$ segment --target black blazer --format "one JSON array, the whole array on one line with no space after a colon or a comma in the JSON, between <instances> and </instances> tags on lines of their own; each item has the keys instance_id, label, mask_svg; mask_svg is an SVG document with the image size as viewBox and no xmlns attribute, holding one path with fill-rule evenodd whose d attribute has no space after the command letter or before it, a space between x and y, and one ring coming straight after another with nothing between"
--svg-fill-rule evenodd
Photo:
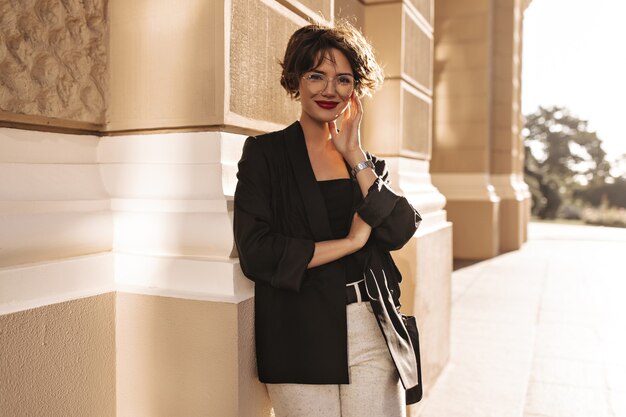
<instances>
[{"instance_id":1,"label":"black blazer","mask_svg":"<svg viewBox=\"0 0 626 417\"><path fill-rule=\"evenodd\" d=\"M302 129L298 121L286 129L247 139L239 162L234 203L234 234L242 269L245 275L255 282L255 328L257 363L259 378L264 383L348 384L345 269L342 262L336 261L306 270L313 255L315 242L333 239L322 194L318 186L309 160ZM399 303L401 277L388 251L401 248L413 235L421 219L405 198L398 195L389 188L386 181L387 173L384 161L373 157L378 178L363 199L358 185L354 187L354 209L374 228L367 245L356 253L365 273L373 258L380 272L376 285L373 280L377 274L370 270L369 286L385 285L393 312L375 311L393 355L392 345L402 344L402 340L390 340L388 329L394 330L398 323L380 323L381 317L396 314ZM405 387L410 388L412 379L404 373ZM407 338L401 333L398 339Z\"/></svg>"}]
</instances>

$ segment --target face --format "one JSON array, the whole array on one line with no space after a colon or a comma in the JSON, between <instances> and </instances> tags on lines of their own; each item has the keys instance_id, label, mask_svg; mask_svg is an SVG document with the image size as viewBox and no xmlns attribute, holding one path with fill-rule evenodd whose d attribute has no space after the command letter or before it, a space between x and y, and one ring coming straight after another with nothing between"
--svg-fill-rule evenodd
<instances>
[{"instance_id":1,"label":"face","mask_svg":"<svg viewBox=\"0 0 626 417\"><path fill-rule=\"evenodd\" d=\"M302 116L320 123L325 123L337 119L346 109L350 101L350 84L353 79L353 72L349 62L343 53L336 49L331 49L322 61L320 65L305 74L300 78L299 89L302 112ZM324 79L328 80L327 84Z\"/></svg>"}]
</instances>

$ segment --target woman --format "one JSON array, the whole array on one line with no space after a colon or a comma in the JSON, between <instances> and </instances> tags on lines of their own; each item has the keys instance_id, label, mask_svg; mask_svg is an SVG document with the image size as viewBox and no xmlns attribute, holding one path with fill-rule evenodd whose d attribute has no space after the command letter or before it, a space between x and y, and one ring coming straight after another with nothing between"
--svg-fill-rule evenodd
<instances>
[{"instance_id":1,"label":"woman","mask_svg":"<svg viewBox=\"0 0 626 417\"><path fill-rule=\"evenodd\" d=\"M384 163L362 150L359 133L363 110L360 98L382 84L382 71L374 59L371 48L361 34L348 23L340 22L333 28L313 24L297 30L289 41L284 58L281 84L290 95L301 102L301 119L283 130L247 139L239 165L234 217L235 238L243 271L255 284L255 322L257 365L260 380L265 383L277 417L405 416L405 390L418 385L415 356L405 327L398 313L400 275L387 251L401 248L414 233L421 219L407 201L393 192L386 184L387 171ZM341 129L335 123L342 116Z\"/></svg>"}]
</instances>

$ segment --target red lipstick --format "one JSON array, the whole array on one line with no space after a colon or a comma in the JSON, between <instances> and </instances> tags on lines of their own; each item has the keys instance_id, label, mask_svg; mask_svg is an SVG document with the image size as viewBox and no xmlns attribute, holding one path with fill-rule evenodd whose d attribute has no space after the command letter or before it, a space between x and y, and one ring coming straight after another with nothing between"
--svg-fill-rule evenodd
<instances>
[{"instance_id":1,"label":"red lipstick","mask_svg":"<svg viewBox=\"0 0 626 417\"><path fill-rule=\"evenodd\" d=\"M339 104L338 102L330 101L315 101L317 105L325 109L333 109Z\"/></svg>"}]
</instances>

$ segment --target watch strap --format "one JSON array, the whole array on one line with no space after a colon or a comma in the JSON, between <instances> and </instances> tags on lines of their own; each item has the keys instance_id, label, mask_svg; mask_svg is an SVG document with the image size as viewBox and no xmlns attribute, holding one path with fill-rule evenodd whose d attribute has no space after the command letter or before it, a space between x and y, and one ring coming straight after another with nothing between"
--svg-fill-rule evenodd
<instances>
[{"instance_id":1,"label":"watch strap","mask_svg":"<svg viewBox=\"0 0 626 417\"><path fill-rule=\"evenodd\" d=\"M366 160L358 163L354 167L351 172L352 176L356 178L356 175L361 171L367 168L375 169L374 163L370 160Z\"/></svg>"}]
</instances>

